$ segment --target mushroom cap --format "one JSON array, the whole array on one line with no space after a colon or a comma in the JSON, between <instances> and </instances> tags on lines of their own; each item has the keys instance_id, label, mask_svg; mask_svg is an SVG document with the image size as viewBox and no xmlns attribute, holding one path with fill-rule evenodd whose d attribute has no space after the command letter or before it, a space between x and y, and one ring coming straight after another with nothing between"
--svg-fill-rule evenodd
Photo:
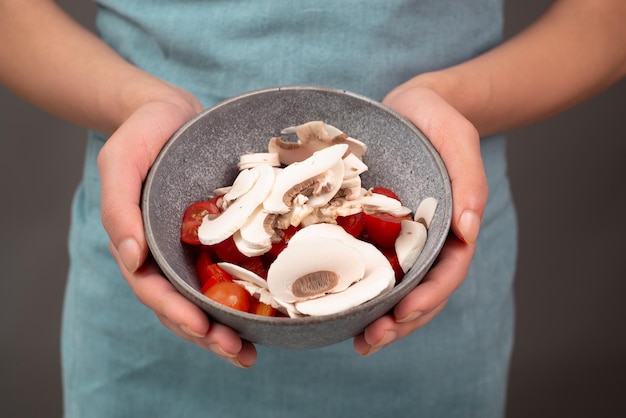
<instances>
[{"instance_id":1,"label":"mushroom cap","mask_svg":"<svg viewBox=\"0 0 626 418\"><path fill-rule=\"evenodd\" d=\"M292 238L287 246L269 267L267 279L268 287L273 296L278 300L290 303L322 296L328 293L343 291L349 286L363 277L365 270L365 260L362 254L354 248L346 245L341 240L316 237L297 239L295 243Z\"/></svg>"},{"instance_id":2,"label":"mushroom cap","mask_svg":"<svg viewBox=\"0 0 626 418\"><path fill-rule=\"evenodd\" d=\"M300 241L306 242L317 237L324 237L328 240L332 239L341 241L346 245L355 248L365 259L365 270L362 279L354 283L343 291L325 295L318 298L294 302L295 307L298 312L308 315L325 315L335 313L362 304L387 291L392 289L395 284L395 273L387 258L373 245L355 238L338 225L323 223L309 226L299 231L291 238L289 245L296 244Z\"/></svg>"},{"instance_id":3,"label":"mushroom cap","mask_svg":"<svg viewBox=\"0 0 626 418\"><path fill-rule=\"evenodd\" d=\"M353 284L345 290L339 293L329 294L319 298L302 301L295 303L295 309L302 314L314 316L329 315L343 311L366 302L374 298L384 292L390 290L389 281L383 280L371 280L363 279Z\"/></svg>"}]
</instances>

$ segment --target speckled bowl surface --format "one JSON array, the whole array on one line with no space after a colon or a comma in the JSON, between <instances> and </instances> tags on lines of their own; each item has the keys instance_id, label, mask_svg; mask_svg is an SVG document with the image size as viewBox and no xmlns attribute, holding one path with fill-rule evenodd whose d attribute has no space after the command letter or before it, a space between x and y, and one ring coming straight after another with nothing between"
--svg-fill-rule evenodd
<instances>
[{"instance_id":1,"label":"speckled bowl surface","mask_svg":"<svg viewBox=\"0 0 626 418\"><path fill-rule=\"evenodd\" d=\"M431 266L442 247L449 231L452 207L452 198L448 174L437 152L425 136L407 120L376 101L348 92L323 87L303 86L286 86L250 92L225 101L199 114L171 137L153 165L144 186L142 205L147 240L153 256L165 275L181 293L204 310L212 318L237 330L244 339L267 346L294 349L322 347L348 339L363 331L367 325L387 312L418 284ZM366 143L368 149L363 159L370 169L362 175L363 187L383 186L394 190L406 206L415 210L422 199L431 196L440 201L423 251L413 267L393 290L366 303L338 314L319 317L291 318L264 317L232 310L216 303L201 294L195 273L193 255L179 240L182 216L186 207L194 201L206 199L215 188L230 185L236 176L239 156L247 152L266 152L268 140L284 128L313 120L321 120Z\"/></svg>"}]
</instances>

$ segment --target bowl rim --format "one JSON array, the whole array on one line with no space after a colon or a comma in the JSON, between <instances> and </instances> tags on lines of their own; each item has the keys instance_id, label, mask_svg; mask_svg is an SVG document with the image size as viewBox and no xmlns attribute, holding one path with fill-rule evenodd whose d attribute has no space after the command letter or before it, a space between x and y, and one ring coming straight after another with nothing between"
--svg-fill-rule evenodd
<instances>
[{"instance_id":1,"label":"bowl rim","mask_svg":"<svg viewBox=\"0 0 626 418\"><path fill-rule=\"evenodd\" d=\"M346 95L369 104L392 116L407 127L421 142L430 155L437 168L442 181L444 202L438 204L445 203L442 226L437 236L430 238L435 240L434 250L422 261L416 274L423 277L414 281L402 281L386 294L407 293L419 284L438 256L444 244L450 229L452 212L452 192L448 171L439 153L425 134L407 118L378 101L363 95L346 90L325 86L301 84L262 88L248 91L223 100L205 109L193 117L172 134L161 149L152 165L144 182L140 201L144 226L144 231L149 249L155 261L165 276L176 289L198 306L201 303L207 304L225 315L242 318L271 325L280 325L293 326L328 322L329 319L340 320L356 315L360 312L370 310L376 305L376 298L359 305L334 314L321 316L287 317L268 317L235 310L219 304L201 294L198 290L182 279L162 254L151 227L150 212L150 191L155 180L160 163L166 156L167 152L190 127L208 114L239 100L258 95L269 93L310 90L338 95ZM413 271L415 265L408 273Z\"/></svg>"}]
</instances>

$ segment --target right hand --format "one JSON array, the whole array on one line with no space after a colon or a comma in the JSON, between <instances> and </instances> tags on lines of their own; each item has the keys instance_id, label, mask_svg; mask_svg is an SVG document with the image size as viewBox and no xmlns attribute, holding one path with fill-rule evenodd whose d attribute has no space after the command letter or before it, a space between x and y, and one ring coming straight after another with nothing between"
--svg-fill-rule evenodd
<instances>
[{"instance_id":1,"label":"right hand","mask_svg":"<svg viewBox=\"0 0 626 418\"><path fill-rule=\"evenodd\" d=\"M436 263L417 287L398 303L391 313L376 320L354 339L354 349L362 355L369 355L408 335L427 324L444 309L450 296L465 280L473 257L488 193L488 186L480 150L480 138L474 126L433 90L408 82L396 88L382 102L407 117L427 135L442 157L450 177L453 199L453 209L450 233Z\"/></svg>"},{"instance_id":2,"label":"right hand","mask_svg":"<svg viewBox=\"0 0 626 418\"><path fill-rule=\"evenodd\" d=\"M109 236L111 252L118 263L124 277L139 300L156 314L162 324L178 336L214 353L240 367L251 367L256 360L257 354L254 345L241 339L235 331L218 323L210 322L207 316L201 309L181 295L162 274L156 264L149 256L149 251L144 233L140 204L142 185L150 168L164 144L177 129L202 110L201 104L192 96L184 92L160 101L149 102L136 109L108 140L97 157L102 185L102 223Z\"/></svg>"}]
</instances>

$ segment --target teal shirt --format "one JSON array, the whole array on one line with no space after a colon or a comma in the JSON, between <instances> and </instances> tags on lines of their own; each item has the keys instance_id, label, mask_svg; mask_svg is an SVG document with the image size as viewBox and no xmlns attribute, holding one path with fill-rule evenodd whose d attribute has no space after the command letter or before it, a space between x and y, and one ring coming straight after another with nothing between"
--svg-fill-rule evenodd
<instances>
[{"instance_id":1,"label":"teal shirt","mask_svg":"<svg viewBox=\"0 0 626 418\"><path fill-rule=\"evenodd\" d=\"M206 106L249 90L287 84L317 84L348 90L381 100L389 90L419 73L448 66L468 59L496 45L502 37L502 0L455 1L385 0L318 0L296 1L274 0L199 1L143 0L99 0L98 28L104 40L132 63L160 77L195 93Z\"/></svg>"},{"instance_id":2,"label":"teal shirt","mask_svg":"<svg viewBox=\"0 0 626 418\"><path fill-rule=\"evenodd\" d=\"M70 267L63 321L63 379L66 417L298 417L396 417L495 418L503 415L513 330L512 282L515 260L515 216L506 176L505 138L498 136L483 139L481 148L489 182L490 195L473 264L463 285L454 293L444 311L427 326L371 357L363 358L354 353L351 341L316 350L282 350L259 347L258 363L250 370L239 370L174 335L159 323L153 312L141 305L125 282L108 250L108 238L100 222L100 186L96 157L106 138L92 131L88 142L84 176L74 199L70 240ZM380 100L394 87L419 73L459 63L495 46L501 41L503 1L497 0L98 0L97 28L100 36L129 62L196 95L208 107L224 99L259 88L291 84L312 84L340 88Z\"/></svg>"}]
</instances>

